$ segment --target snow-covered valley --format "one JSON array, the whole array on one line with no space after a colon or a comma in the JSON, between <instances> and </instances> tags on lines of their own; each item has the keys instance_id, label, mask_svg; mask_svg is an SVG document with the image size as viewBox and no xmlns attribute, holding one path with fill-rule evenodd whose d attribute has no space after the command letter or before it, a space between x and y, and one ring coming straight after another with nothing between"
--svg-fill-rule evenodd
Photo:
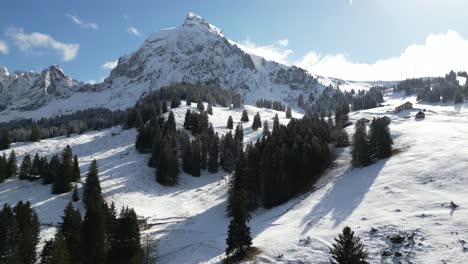
<instances>
[{"instance_id":1,"label":"snow-covered valley","mask_svg":"<svg viewBox=\"0 0 468 264\"><path fill-rule=\"evenodd\" d=\"M349 148L338 149L335 164L324 174L313 192L303 194L282 205L269 209L259 209L253 212L250 224L254 246L262 251L250 263L329 263L329 248L335 236L348 224L362 239L370 254L370 263L464 263L468 254L465 243L468 238L468 221L467 198L468 178L465 174L468 143L465 132L468 121L468 104L418 104L414 98L394 94L389 97L382 107L351 113L350 120L354 122L359 119L386 115L392 119L390 127L395 144L395 156L361 169L351 168ZM83 178L92 159L98 160L104 199L120 207L127 205L134 208L139 216L148 219L149 229L143 232L143 239L147 237L158 245L154 249L161 263L221 263L224 257L225 241L229 219L226 214L227 186L229 175L221 171L213 175L205 171L199 179L182 173L179 185L174 187L163 187L156 182L154 170L147 166L148 155L139 154L134 147L136 131L114 128L66 137L47 139L37 143L16 143L11 146L20 161L25 153L51 155L60 152L68 143L78 156ZM43 239L52 237L55 229L48 224L58 224L64 208L71 198L71 194L50 195L50 187L34 182L11 179L0 185L0 205L7 203L13 204L20 200L30 200L43 225L41 235ZM214 107L214 115L209 117L216 131L225 134L227 116L232 115L236 124L240 120L241 110ZM393 109L407 100L415 103L414 107L427 110L425 120L414 120L415 110L393 114ZM259 112L263 120L271 121L277 112L283 125L288 122L283 112L246 106L250 117ZM261 129L255 132L250 128L250 124L244 124L245 142L255 141L261 134ZM174 109L178 128L182 128L187 105ZM393 245L387 237L401 234L405 242ZM448 207L451 201L461 206L455 210ZM79 202L74 205L84 211L83 205ZM351 125L346 131L351 135L354 129ZM383 251L389 251L391 256L383 256ZM293 117L301 117L300 113L293 112ZM396 252L401 253L401 257L395 257Z\"/></svg>"}]
</instances>

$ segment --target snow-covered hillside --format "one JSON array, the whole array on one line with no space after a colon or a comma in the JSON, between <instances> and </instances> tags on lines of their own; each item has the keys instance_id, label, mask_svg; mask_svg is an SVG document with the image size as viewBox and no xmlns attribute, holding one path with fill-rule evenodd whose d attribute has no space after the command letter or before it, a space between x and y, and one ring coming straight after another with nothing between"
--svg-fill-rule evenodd
<instances>
[{"instance_id":1,"label":"snow-covered hillside","mask_svg":"<svg viewBox=\"0 0 468 264\"><path fill-rule=\"evenodd\" d=\"M252 262L261 263L329 263L328 246L345 225L349 225L361 236L369 251L372 263L464 263L468 255L465 243L468 239L468 221L467 198L468 178L465 174L465 157L468 146L465 135L468 115L467 105L435 105L415 104L416 108L427 109L425 120L414 120L416 110L393 114L394 107L408 100L415 102L415 97L404 98L394 94L382 107L353 113L349 117L353 122L363 117L369 118L386 115L392 119L391 129L397 155L362 169L350 169L349 149L338 149L336 163L317 184L315 192L299 196L287 203L269 210L260 209L252 213L253 219L249 222L254 240L253 244L262 251ZM92 159L97 159L100 166L100 177L104 196L107 201L113 201L119 206L127 205L135 208L138 215L147 218L152 228L142 232L158 242L159 257L162 263L220 263L223 258L228 221L225 211L228 176L224 171L213 175L206 172L198 179L182 173L180 183L177 187L163 187L154 181L154 171L146 166L148 156L136 153L134 146L136 131L116 128L83 134L45 140L38 143L16 143L12 147L19 155L19 161L26 152L53 155L69 143L78 156L83 175ZM12 179L0 185L0 205L6 202L15 203L19 200L30 199L43 223L57 223L64 207L71 197L71 193L55 196L50 194L50 186L43 186L39 183ZM227 117L232 114L236 123L240 120L241 110L214 107L214 115L209 117L216 130L224 134ZM251 117L258 111L263 120L267 119L271 121L276 111L245 106ZM262 131L253 131L247 123L244 127L246 141L255 141ZM175 109L178 128L182 127L183 119L187 106ZM393 246L387 237L400 233L405 239L404 243ZM53 228L44 227L42 234L44 238L52 236ZM461 206L453 211L449 206L450 200ZM283 112L278 112L282 123L287 123ZM388 250L392 256L382 257L383 250ZM402 257L394 257L396 252L402 253ZM347 131L352 134L352 126ZM293 113L297 118L301 114Z\"/></svg>"}]
</instances>

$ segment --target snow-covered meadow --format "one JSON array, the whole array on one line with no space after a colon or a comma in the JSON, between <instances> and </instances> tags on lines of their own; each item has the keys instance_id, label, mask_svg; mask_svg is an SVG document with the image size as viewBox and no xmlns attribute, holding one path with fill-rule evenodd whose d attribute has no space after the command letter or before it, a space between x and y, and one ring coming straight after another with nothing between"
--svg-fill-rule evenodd
<instances>
[{"instance_id":1,"label":"snow-covered meadow","mask_svg":"<svg viewBox=\"0 0 468 264\"><path fill-rule=\"evenodd\" d=\"M329 263L328 247L346 224L353 228L366 244L372 263L462 263L468 258L465 242L468 238L468 179L466 175L468 140L465 130L468 125L468 105L437 105L415 104L415 108L426 109L426 119L414 120L415 110L393 114L394 107L408 100L414 102L416 98L393 95L385 102L383 107L351 113L349 118L354 122L360 118L386 115L393 120L390 126L397 150L395 156L362 169L351 169L349 149L338 149L336 163L316 185L316 191L301 195L287 203L269 210L261 209L253 212L250 225L254 244L262 252L251 262L260 263ZM136 130L125 130L116 127L106 130L44 140L38 143L17 143L12 146L20 162L25 153L47 155L60 152L68 143L79 158L83 178L92 159L97 159L100 169L100 177L105 199L119 206L133 206L139 216L147 218L150 228L142 233L155 242L161 263L220 263L223 258L228 221L225 211L228 174L221 171L215 174L204 172L199 179L181 173L180 184L175 187L163 187L155 182L154 170L146 166L148 155L138 154L134 147ZM65 206L71 200L71 193L57 196L50 194L50 186L44 186L39 183L12 179L0 185L0 203L15 203L20 200L30 200L44 224L57 224ZM254 113L260 112L262 120L270 119L270 129L273 115L278 112L281 123L287 123L284 112L246 106L250 119L249 124L244 124L245 141L255 141L261 134L261 129L254 131L250 128ZM228 116L232 115L235 122L239 122L242 110L214 107L214 115L209 117L216 131L223 133L228 131L225 127ZM187 107L184 105L174 110L178 125L181 129ZM405 239L404 243L393 245L387 237L400 233ZM43 238L51 237L55 228L43 226ZM461 206L455 210L449 207L450 200ZM383 250L389 250L392 256L382 257ZM352 136L353 126L346 128ZM396 252L402 253L402 257L395 257ZM293 116L300 117L299 113L293 112ZM80 202L75 205L83 209Z\"/></svg>"}]
</instances>

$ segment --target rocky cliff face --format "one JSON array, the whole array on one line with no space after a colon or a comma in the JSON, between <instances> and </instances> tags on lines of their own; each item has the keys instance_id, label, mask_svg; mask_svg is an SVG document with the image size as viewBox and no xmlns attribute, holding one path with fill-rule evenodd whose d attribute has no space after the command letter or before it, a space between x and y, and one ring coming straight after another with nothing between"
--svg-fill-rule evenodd
<instances>
[{"instance_id":1,"label":"rocky cliff face","mask_svg":"<svg viewBox=\"0 0 468 264\"><path fill-rule=\"evenodd\" d=\"M181 27L162 30L149 36L138 50L131 54L121 57L108 78L100 85L100 89L110 89L138 84L145 85L150 89L157 89L163 86L175 83L197 83L216 84L224 88L236 90L245 95L247 101L257 99L263 95L264 97L274 99L280 94L289 95L291 91L313 92L321 88L316 79L305 70L280 64L245 52L234 42L226 38L220 29L210 24L202 18L194 14L190 13Z\"/></svg>"},{"instance_id":2,"label":"rocky cliff face","mask_svg":"<svg viewBox=\"0 0 468 264\"><path fill-rule=\"evenodd\" d=\"M51 66L40 73L31 71L9 73L6 67L0 67L0 105L3 109L8 108L20 110L33 110L45 105L53 98L66 98L78 91L83 84L72 79L65 75L62 69L57 66Z\"/></svg>"}]
</instances>

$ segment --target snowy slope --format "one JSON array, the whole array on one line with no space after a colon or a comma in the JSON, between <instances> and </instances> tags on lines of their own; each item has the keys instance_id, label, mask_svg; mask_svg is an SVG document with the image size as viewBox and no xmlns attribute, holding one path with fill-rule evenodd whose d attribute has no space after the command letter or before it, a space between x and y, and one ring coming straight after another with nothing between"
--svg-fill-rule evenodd
<instances>
[{"instance_id":1,"label":"snowy slope","mask_svg":"<svg viewBox=\"0 0 468 264\"><path fill-rule=\"evenodd\" d=\"M303 195L271 210L260 209L252 213L253 217L250 223L254 245L263 252L252 261L259 263L329 263L328 246L345 225L349 225L361 236L369 251L372 263L464 263L468 256L464 241L468 240L468 222L467 197L468 179L465 172L467 143L465 133L468 120L468 105L441 105L415 104L416 108L427 109L425 120L418 121L413 118L417 110L403 112L397 115L392 114L394 107L408 100L414 102L416 98L394 95L381 107L350 114L351 121L364 117L369 118L386 115L392 119L391 130L399 154L362 169L350 169L349 149L339 149L335 166L326 172L322 180L316 184L316 192ZM148 156L137 154L133 145L136 134L134 130L122 131L117 127L111 129L63 138L44 140L39 143L17 143L12 146L19 155L19 161L25 152L45 154L50 155L61 150L68 143L80 159L81 171L85 173L92 158L97 159L100 166L100 176L104 196L107 201L113 201L119 206L127 205L135 208L139 216L148 218L152 227L143 233L158 242L161 263L220 263L223 258L228 220L225 214L225 204L228 175L222 171L216 174L205 173L198 179L182 173L180 185L175 187L162 187L154 181L154 171L146 166ZM0 204L7 202L12 203L29 198L44 223L56 223L65 205L71 199L71 194L55 196L49 194L50 186L14 179L0 185ZM214 115L209 118L217 131L224 134L227 117L232 114L235 122L240 121L241 111L214 107ZM263 119L271 120L276 111L246 106L251 117L258 111ZM400 232L408 237L401 247L393 247L386 237ZM244 125L246 142L256 140L261 131L252 131L249 125ZM178 128L182 127L186 106L175 109ZM53 228L44 227L43 237L52 236ZM448 206L451 200L461 206L456 210L451 210ZM390 249L391 257L382 257L382 250ZM398 250L403 256L399 258L392 257ZM287 119L281 118L281 123L287 123ZM352 126L347 131L352 134Z\"/></svg>"}]
</instances>

